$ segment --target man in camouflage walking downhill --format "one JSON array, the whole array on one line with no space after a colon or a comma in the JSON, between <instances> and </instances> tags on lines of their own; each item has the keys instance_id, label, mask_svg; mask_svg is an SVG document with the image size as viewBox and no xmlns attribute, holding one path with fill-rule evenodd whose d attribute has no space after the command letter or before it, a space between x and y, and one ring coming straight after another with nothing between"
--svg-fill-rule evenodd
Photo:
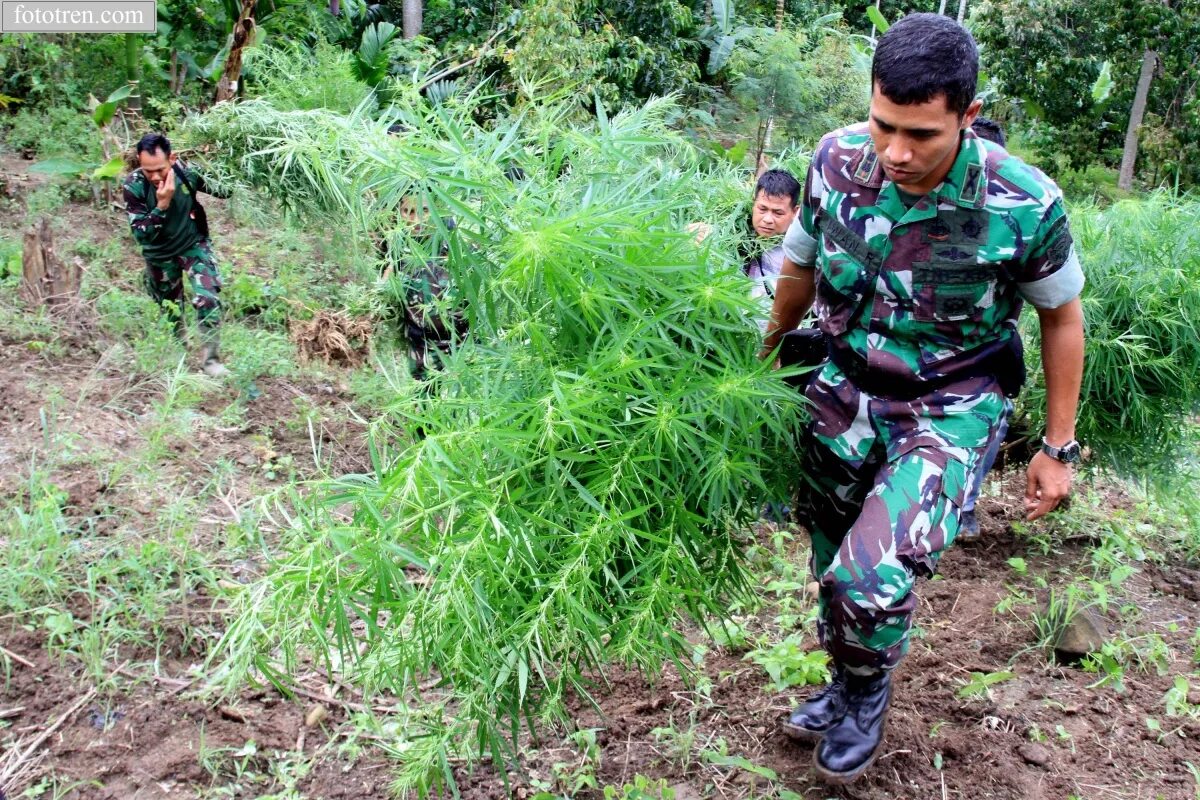
<instances>
[{"instance_id":1,"label":"man in camouflage walking downhill","mask_svg":"<svg viewBox=\"0 0 1200 800\"><path fill-rule=\"evenodd\" d=\"M220 291L221 285L204 212L196 196L198 192L212 193L201 176L178 161L167 138L152 132L137 143L138 167L124 180L123 193L134 239L141 245L146 264L145 279L148 292L174 322L177 335L183 340L186 328L182 313L184 296L183 275L188 274L203 342L203 371L214 378L228 373L219 360Z\"/></svg>"},{"instance_id":2,"label":"man in camouflage walking downhill","mask_svg":"<svg viewBox=\"0 0 1200 800\"><path fill-rule=\"evenodd\" d=\"M765 344L771 350L813 304L830 356L806 391L813 416L806 430L797 513L812 537L811 567L819 586L819 637L832 658L832 684L794 710L783 727L793 737L816 741L816 773L827 782L845 783L861 775L878 755L891 692L891 674L908 649L916 577L931 575L958 532L960 509L988 443L997 436L1007 402L1024 380L1016 323L1023 301L1033 304L1040 320L1048 409L1043 448L1029 464L1025 506L1030 521L1054 509L1070 490L1079 448L1073 437L1083 359L1082 271L1074 250L1060 191L1048 177L970 131L981 104L975 98L979 55L970 33L950 19L935 14L915 14L898 21L880 38L873 61L870 122L828 134L814 153L798 215L785 238L785 260Z\"/></svg>"}]
</instances>

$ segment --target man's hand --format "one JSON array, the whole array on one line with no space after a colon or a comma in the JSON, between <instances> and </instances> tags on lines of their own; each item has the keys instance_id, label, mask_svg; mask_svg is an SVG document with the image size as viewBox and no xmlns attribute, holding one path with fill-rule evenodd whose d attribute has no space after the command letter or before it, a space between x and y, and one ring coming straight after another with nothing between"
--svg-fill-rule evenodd
<instances>
[{"instance_id":1,"label":"man's hand","mask_svg":"<svg viewBox=\"0 0 1200 800\"><path fill-rule=\"evenodd\" d=\"M157 185L156 193L157 199L157 207L161 210L166 211L170 205L175 191L175 177L173 169L168 169L167 174L163 181Z\"/></svg>"},{"instance_id":2,"label":"man's hand","mask_svg":"<svg viewBox=\"0 0 1200 800\"><path fill-rule=\"evenodd\" d=\"M1027 470L1027 484L1024 502L1028 521L1036 520L1053 510L1070 494L1073 478L1073 472L1070 466L1059 461L1039 450L1031 461Z\"/></svg>"}]
</instances>

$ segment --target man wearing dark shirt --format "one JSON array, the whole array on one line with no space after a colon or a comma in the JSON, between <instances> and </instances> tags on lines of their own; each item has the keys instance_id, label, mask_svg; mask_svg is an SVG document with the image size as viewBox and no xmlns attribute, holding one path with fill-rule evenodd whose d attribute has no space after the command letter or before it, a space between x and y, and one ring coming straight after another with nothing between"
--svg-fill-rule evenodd
<instances>
[{"instance_id":1,"label":"man wearing dark shirt","mask_svg":"<svg viewBox=\"0 0 1200 800\"><path fill-rule=\"evenodd\" d=\"M150 294L174 322L177 334L183 339L184 323L181 313L184 297L182 275L188 275L203 342L203 370L211 377L220 377L228 373L219 360L220 281L204 211L196 196L198 192L212 193L201 176L178 161L167 138L161 134L149 133L137 143L138 167L124 181L123 192L133 236L141 246L146 263L145 282Z\"/></svg>"}]
</instances>

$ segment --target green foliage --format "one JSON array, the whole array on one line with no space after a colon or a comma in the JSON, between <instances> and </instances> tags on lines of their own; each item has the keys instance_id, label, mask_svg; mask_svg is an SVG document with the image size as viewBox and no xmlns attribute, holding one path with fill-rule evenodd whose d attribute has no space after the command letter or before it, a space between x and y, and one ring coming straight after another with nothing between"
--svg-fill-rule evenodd
<instances>
[{"instance_id":1,"label":"green foliage","mask_svg":"<svg viewBox=\"0 0 1200 800\"><path fill-rule=\"evenodd\" d=\"M97 297L96 306L102 327L108 335L127 342L133 349L134 368L137 372L145 374L156 373L174 366L180 357L181 347L174 334L171 322L158 306L144 293L132 293L113 288Z\"/></svg>"},{"instance_id":2,"label":"green foliage","mask_svg":"<svg viewBox=\"0 0 1200 800\"><path fill-rule=\"evenodd\" d=\"M398 36L399 30L389 22L380 22L369 26L364 30L359 48L352 56L352 71L356 79L369 86L376 87L388 76L390 65L389 45Z\"/></svg>"},{"instance_id":3,"label":"green foliage","mask_svg":"<svg viewBox=\"0 0 1200 800\"><path fill-rule=\"evenodd\" d=\"M280 377L292 374L296 368L295 349L284 332L259 329L235 322L222 326L221 339L225 362L231 373L234 386L251 400L259 393L254 383L257 379L265 377Z\"/></svg>"},{"instance_id":4,"label":"green foliage","mask_svg":"<svg viewBox=\"0 0 1200 800\"><path fill-rule=\"evenodd\" d=\"M773 690L781 692L793 687L825 683L829 680L828 655L824 650L806 651L801 647L800 636L792 635L783 641L766 649L759 649L747 654L746 659L762 666L771 678Z\"/></svg>"},{"instance_id":5,"label":"green foliage","mask_svg":"<svg viewBox=\"0 0 1200 800\"><path fill-rule=\"evenodd\" d=\"M518 84L528 87L524 90L534 97L548 90L557 91L567 86L585 101L599 89L601 58L606 42L603 36L594 32L585 34L576 20L579 3L575 0L534 0L523 14L516 44L512 51L512 73Z\"/></svg>"},{"instance_id":6,"label":"green foliage","mask_svg":"<svg viewBox=\"0 0 1200 800\"><path fill-rule=\"evenodd\" d=\"M1088 281L1083 294L1086 329L1086 361L1076 435L1104 461L1126 471L1172 471L1184 464L1195 439L1190 423L1200 405L1200 281L1200 202L1159 193L1141 201L1122 201L1108 209L1076 208L1071 213L1072 228ZM1037 375L1022 404L1033 420L1033 430L1041 430L1045 387ZM1037 343L1036 331L1030 330L1026 341Z\"/></svg>"},{"instance_id":7,"label":"green foliage","mask_svg":"<svg viewBox=\"0 0 1200 800\"><path fill-rule=\"evenodd\" d=\"M43 157L64 156L83 161L98 161L101 156L101 149L94 124L86 114L66 106L52 106L44 110L23 108L11 117L7 125L6 142L14 150L31 152Z\"/></svg>"},{"instance_id":8,"label":"green foliage","mask_svg":"<svg viewBox=\"0 0 1200 800\"><path fill-rule=\"evenodd\" d=\"M324 108L345 113L365 104L370 105L371 88L356 77L355 57L334 45L321 41L311 48L295 43L254 48L247 56L248 68L252 70L255 78L250 91L278 110L308 110Z\"/></svg>"},{"instance_id":9,"label":"green foliage","mask_svg":"<svg viewBox=\"0 0 1200 800\"><path fill-rule=\"evenodd\" d=\"M753 47L739 48L730 59L731 89L743 115L754 124L756 137L762 139L768 119L774 119L776 145L790 140L811 147L828 131L865 118L869 95L869 76L858 67L852 41L841 32L826 27L822 22L811 29L797 28L776 33L767 29L756 29Z\"/></svg>"},{"instance_id":10,"label":"green foliage","mask_svg":"<svg viewBox=\"0 0 1200 800\"><path fill-rule=\"evenodd\" d=\"M97 127L104 128L112 121L121 102L128 99L135 89L132 85L125 85L111 92L103 102L97 102L92 111L92 119Z\"/></svg>"},{"instance_id":11,"label":"green foliage","mask_svg":"<svg viewBox=\"0 0 1200 800\"><path fill-rule=\"evenodd\" d=\"M766 498L779 496L784 478L773 466L788 453L800 410L797 398L756 355L760 335L728 235L719 232L700 250L683 225L732 173L699 173L690 146L664 128L669 105L660 101L581 129L560 124L570 106L536 107L487 129L474 123L471 109L398 108L411 134L388 137L385 122L313 112L276 113L261 105L217 106L189 129L196 142L219 136L224 160L213 169L295 197L327 221L395 226L396 210L406 196L431 209L436 236L404 239L410 258L428 261L446 241L455 299L466 308L472 331L429 385L412 384L374 428L372 473L346 477L301 498L278 565L264 584L247 595L222 647L226 686L237 686L251 665L279 682L308 648L365 685L405 692L436 666L457 703L453 720L431 714L426 732L406 755L401 782L428 792L448 779L450 758L478 756L473 741L502 762L522 719L561 718L566 693L589 691L591 673L613 659L658 672L668 660L686 668L692 648L676 627L681 616L723 615L730 595L746 591L737 524L753 519ZM446 236L443 213L457 220L456 236ZM525 173L517 183L504 176L509 163ZM424 573L419 585L411 584L405 566Z\"/></svg>"},{"instance_id":12,"label":"green foliage","mask_svg":"<svg viewBox=\"0 0 1200 800\"><path fill-rule=\"evenodd\" d=\"M0 282L4 282L11 278L19 278L22 274L22 246L16 238L10 239L6 236L0 236Z\"/></svg>"},{"instance_id":13,"label":"green foliage","mask_svg":"<svg viewBox=\"0 0 1200 800\"><path fill-rule=\"evenodd\" d=\"M866 10L867 15L875 29L881 35L886 32L890 28L890 24L879 9L873 6L868 6Z\"/></svg>"},{"instance_id":14,"label":"green foliage","mask_svg":"<svg viewBox=\"0 0 1200 800\"><path fill-rule=\"evenodd\" d=\"M632 784L625 784L620 787L609 785L605 786L603 792L604 800L675 800L676 794L675 790L669 787L665 779L653 780L637 773Z\"/></svg>"},{"instance_id":15,"label":"green foliage","mask_svg":"<svg viewBox=\"0 0 1200 800\"><path fill-rule=\"evenodd\" d=\"M1155 50L1160 60L1149 95L1147 124L1160 141L1141 155L1138 165L1154 185L1162 178L1190 185L1200 178L1196 155L1200 152L1200 105L1195 91L1200 74L1200 3L1195 0L1129 4L1120 0L1053 0L1031 3L1020 0L985 0L973 6L974 31L982 46L986 68L1006 94L1018 103L1012 115L1016 121L1035 122L1038 163L1079 170L1094 162L1115 166L1120 161L1124 137L1144 51Z\"/></svg>"},{"instance_id":16,"label":"green foliage","mask_svg":"<svg viewBox=\"0 0 1200 800\"><path fill-rule=\"evenodd\" d=\"M961 699L982 698L990 698L990 689L997 684L1011 680L1016 677L1015 673L1007 671L985 673L976 671L971 673L971 678L956 690L956 695Z\"/></svg>"}]
</instances>

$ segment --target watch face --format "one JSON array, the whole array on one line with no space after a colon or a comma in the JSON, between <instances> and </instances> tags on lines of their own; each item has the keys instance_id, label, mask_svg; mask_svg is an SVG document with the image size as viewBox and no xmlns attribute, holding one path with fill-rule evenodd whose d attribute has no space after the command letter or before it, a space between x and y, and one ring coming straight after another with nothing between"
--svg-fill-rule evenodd
<instances>
[{"instance_id":1,"label":"watch face","mask_svg":"<svg viewBox=\"0 0 1200 800\"><path fill-rule=\"evenodd\" d=\"M1081 459L1081 445L1076 441L1072 441L1060 449L1059 458L1062 462L1070 464L1078 463Z\"/></svg>"}]
</instances>

